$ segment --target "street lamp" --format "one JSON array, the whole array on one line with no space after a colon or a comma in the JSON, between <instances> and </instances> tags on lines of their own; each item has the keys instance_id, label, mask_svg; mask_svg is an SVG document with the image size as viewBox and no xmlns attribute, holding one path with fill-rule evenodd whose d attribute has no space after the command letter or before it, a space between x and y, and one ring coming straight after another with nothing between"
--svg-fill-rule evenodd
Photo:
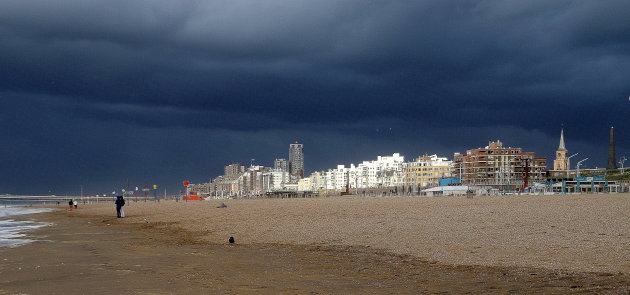
<instances>
[{"instance_id":1,"label":"street lamp","mask_svg":"<svg viewBox=\"0 0 630 295\"><path fill-rule=\"evenodd\" d=\"M624 164L625 160L627 160L625 156L622 156L619 162L621 166L620 171L621 169L621 174L624 174Z\"/></svg>"},{"instance_id":2,"label":"street lamp","mask_svg":"<svg viewBox=\"0 0 630 295\"><path fill-rule=\"evenodd\" d=\"M581 189L579 177L579 168L581 165L581 163L589 159L587 158L585 158L577 163L576 168L576 188L578 193L581 193Z\"/></svg>"},{"instance_id":3,"label":"street lamp","mask_svg":"<svg viewBox=\"0 0 630 295\"><path fill-rule=\"evenodd\" d=\"M567 178L569 178L570 174L569 176L570 170L570 159L575 156L579 154L580 153L577 153L567 158Z\"/></svg>"},{"instance_id":4,"label":"street lamp","mask_svg":"<svg viewBox=\"0 0 630 295\"><path fill-rule=\"evenodd\" d=\"M576 177L579 177L580 167L582 163L583 162L589 159L590 158L586 158L584 159L579 161L576 166L577 171L576 172Z\"/></svg>"}]
</instances>

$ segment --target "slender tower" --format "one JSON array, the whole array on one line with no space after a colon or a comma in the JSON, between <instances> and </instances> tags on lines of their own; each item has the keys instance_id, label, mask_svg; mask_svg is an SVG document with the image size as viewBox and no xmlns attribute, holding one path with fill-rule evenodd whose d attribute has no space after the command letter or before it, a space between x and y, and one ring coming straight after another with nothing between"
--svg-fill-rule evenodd
<instances>
[{"instance_id":1,"label":"slender tower","mask_svg":"<svg viewBox=\"0 0 630 295\"><path fill-rule=\"evenodd\" d=\"M616 162L615 148L614 131L614 127L611 127L610 130L609 148L608 153L608 159L607 168L608 170L612 170L617 169Z\"/></svg>"},{"instance_id":2,"label":"slender tower","mask_svg":"<svg viewBox=\"0 0 630 295\"><path fill-rule=\"evenodd\" d=\"M304 175L304 161L303 148L303 144L301 144L296 141L294 144L290 144L289 151L289 172L298 179L301 179Z\"/></svg>"},{"instance_id":3,"label":"slender tower","mask_svg":"<svg viewBox=\"0 0 630 295\"><path fill-rule=\"evenodd\" d=\"M564 138L563 134L563 130L562 128L560 137L559 146L556 152L556 157L554 161L554 170L558 171L565 170L569 170L568 164L568 160L567 155L568 151L565 146Z\"/></svg>"}]
</instances>

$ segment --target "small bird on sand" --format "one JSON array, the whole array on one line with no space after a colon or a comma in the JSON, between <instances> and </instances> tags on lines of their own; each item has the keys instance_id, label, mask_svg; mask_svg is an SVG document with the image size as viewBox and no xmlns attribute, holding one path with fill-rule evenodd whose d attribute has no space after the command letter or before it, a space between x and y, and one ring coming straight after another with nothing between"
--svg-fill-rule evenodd
<instances>
[{"instance_id":1,"label":"small bird on sand","mask_svg":"<svg viewBox=\"0 0 630 295\"><path fill-rule=\"evenodd\" d=\"M228 240L229 243L231 244L235 243L235 239L232 237L231 236Z\"/></svg>"}]
</instances>

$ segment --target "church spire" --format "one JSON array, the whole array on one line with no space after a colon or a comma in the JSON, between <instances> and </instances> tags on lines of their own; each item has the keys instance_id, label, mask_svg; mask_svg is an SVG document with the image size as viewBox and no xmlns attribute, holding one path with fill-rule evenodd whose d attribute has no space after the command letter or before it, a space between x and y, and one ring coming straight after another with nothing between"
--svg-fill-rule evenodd
<instances>
[{"instance_id":1,"label":"church spire","mask_svg":"<svg viewBox=\"0 0 630 295\"><path fill-rule=\"evenodd\" d=\"M561 150L566 151L564 139L563 132L563 127L561 130L560 140L558 150Z\"/></svg>"}]
</instances>

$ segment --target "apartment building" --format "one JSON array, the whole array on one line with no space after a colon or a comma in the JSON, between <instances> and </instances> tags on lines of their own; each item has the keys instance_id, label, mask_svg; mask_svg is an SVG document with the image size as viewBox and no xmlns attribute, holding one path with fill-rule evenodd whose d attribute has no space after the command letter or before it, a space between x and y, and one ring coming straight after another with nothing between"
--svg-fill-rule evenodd
<instances>
[{"instance_id":1,"label":"apartment building","mask_svg":"<svg viewBox=\"0 0 630 295\"><path fill-rule=\"evenodd\" d=\"M297 142L290 144L289 151L289 166L288 168L295 182L304 176L304 163L303 144Z\"/></svg>"},{"instance_id":2,"label":"apartment building","mask_svg":"<svg viewBox=\"0 0 630 295\"><path fill-rule=\"evenodd\" d=\"M224 175L225 177L230 179L234 179L240 176L245 171L245 167L238 163L233 163L235 164L231 164L224 167Z\"/></svg>"},{"instance_id":3,"label":"apartment building","mask_svg":"<svg viewBox=\"0 0 630 295\"><path fill-rule=\"evenodd\" d=\"M313 178L310 182L312 191L331 190L336 190L341 191L347 188L355 189L360 188L383 188L396 186L400 182L402 169L405 158L398 153L395 153L391 156L378 156L376 160L372 161L365 161L356 166L352 163L349 168L344 165L337 165L337 168L319 172L313 172L309 178Z\"/></svg>"},{"instance_id":4,"label":"apartment building","mask_svg":"<svg viewBox=\"0 0 630 295\"><path fill-rule=\"evenodd\" d=\"M452 168L453 162L444 157L439 157L436 155L427 155L417 158L412 162L404 163L403 167L402 180L401 184L405 186L420 187L425 188L439 186L439 179L447 178L452 176Z\"/></svg>"},{"instance_id":5,"label":"apartment building","mask_svg":"<svg viewBox=\"0 0 630 295\"><path fill-rule=\"evenodd\" d=\"M289 172L289 163L286 159L282 158L278 159L275 159L274 162L274 169L278 171L282 171Z\"/></svg>"},{"instance_id":6,"label":"apartment building","mask_svg":"<svg viewBox=\"0 0 630 295\"><path fill-rule=\"evenodd\" d=\"M546 166L546 158L542 157L536 157L534 152L525 152L520 148L504 147L502 142L498 140L490 143L484 148L480 148L469 150L464 154L455 153L454 159L453 174L455 177L459 178L461 183L467 185L476 185L491 186L506 191L518 190L527 185L531 185L532 181L544 179L547 171Z\"/></svg>"}]
</instances>

